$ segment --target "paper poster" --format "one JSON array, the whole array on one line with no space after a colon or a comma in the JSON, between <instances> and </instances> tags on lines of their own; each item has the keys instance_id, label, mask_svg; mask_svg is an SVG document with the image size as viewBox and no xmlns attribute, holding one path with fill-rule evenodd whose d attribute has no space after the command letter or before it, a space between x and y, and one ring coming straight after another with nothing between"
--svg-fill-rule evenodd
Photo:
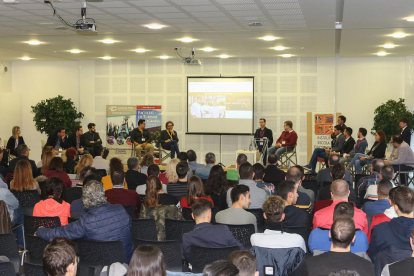
<instances>
[{"instance_id":1,"label":"paper poster","mask_svg":"<svg viewBox=\"0 0 414 276\"><path fill-rule=\"evenodd\" d=\"M136 126L136 106L132 105L106 105L106 111L107 121L106 134L107 146L110 148L119 148L130 147L131 145L129 134Z\"/></svg>"},{"instance_id":2,"label":"paper poster","mask_svg":"<svg viewBox=\"0 0 414 276\"><path fill-rule=\"evenodd\" d=\"M331 135L333 132L335 114L331 113L314 113L313 116L313 135L312 133L313 138L312 140L313 148L317 148L330 147L331 145Z\"/></svg>"},{"instance_id":3,"label":"paper poster","mask_svg":"<svg viewBox=\"0 0 414 276\"><path fill-rule=\"evenodd\" d=\"M159 140L161 131L162 117L161 110L161 106L138 105L137 107L136 105L136 125L138 125L138 120L143 119L144 119L146 124L146 128L151 134L152 140L157 141Z\"/></svg>"}]
</instances>

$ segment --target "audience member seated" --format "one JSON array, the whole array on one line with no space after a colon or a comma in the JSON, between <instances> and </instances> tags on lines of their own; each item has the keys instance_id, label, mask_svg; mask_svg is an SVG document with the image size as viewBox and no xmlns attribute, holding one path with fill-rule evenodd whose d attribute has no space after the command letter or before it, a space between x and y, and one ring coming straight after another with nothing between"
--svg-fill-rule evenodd
<instances>
[{"instance_id":1,"label":"audience member seated","mask_svg":"<svg viewBox=\"0 0 414 276\"><path fill-rule=\"evenodd\" d=\"M386 165L381 168L380 175L380 179L386 181L390 183L392 187L395 187L394 178L394 170L392 166L390 165ZM365 194L364 199L373 200L377 200L378 198L377 188L378 184L373 184L368 186Z\"/></svg>"},{"instance_id":2,"label":"audience member seated","mask_svg":"<svg viewBox=\"0 0 414 276\"><path fill-rule=\"evenodd\" d=\"M382 169L385 165L383 160L381 159L373 159L371 163L370 174L359 179L359 180L356 184L356 191L360 206L361 206L366 194L367 190L368 189L370 185L376 185L381 179L381 171Z\"/></svg>"},{"instance_id":3,"label":"audience member seated","mask_svg":"<svg viewBox=\"0 0 414 276\"><path fill-rule=\"evenodd\" d=\"M45 146L50 146L54 148L55 149L65 149L69 148L68 141L65 128L61 127L59 128L58 128L54 134L49 135Z\"/></svg>"},{"instance_id":4,"label":"audience member seated","mask_svg":"<svg viewBox=\"0 0 414 276\"><path fill-rule=\"evenodd\" d=\"M110 174L106 176L102 177L102 183L105 191L113 188L113 177L115 172L122 173L123 176L124 174L124 167L120 159L115 157L110 159ZM124 180L124 188L127 189L127 186Z\"/></svg>"},{"instance_id":5,"label":"audience member seated","mask_svg":"<svg viewBox=\"0 0 414 276\"><path fill-rule=\"evenodd\" d=\"M302 186L302 182L304 179L304 171L302 167L296 165L289 168L287 172L286 179L286 180L294 182L298 188L297 189L298 196L297 201L295 205L299 208L305 210L309 213L311 213L313 209L313 207L315 200L315 196L314 192L310 189L307 189Z\"/></svg>"},{"instance_id":6,"label":"audience member seated","mask_svg":"<svg viewBox=\"0 0 414 276\"><path fill-rule=\"evenodd\" d=\"M195 151L190 149L190 150L187 151L188 162L190 170L194 176L196 170L199 168L204 166L203 164L197 163L197 156Z\"/></svg>"},{"instance_id":7,"label":"audience member seated","mask_svg":"<svg viewBox=\"0 0 414 276\"><path fill-rule=\"evenodd\" d=\"M332 181L339 180L345 180L346 172L345 167L343 164L337 163L339 164L336 164L330 169L331 173L331 177ZM329 200L331 199L330 186L331 182L326 183L326 182L319 188L318 195L318 200ZM355 192L351 185L352 181L350 182L347 181L348 185L349 185L350 193L348 200L351 202L357 202Z\"/></svg>"},{"instance_id":8,"label":"audience member seated","mask_svg":"<svg viewBox=\"0 0 414 276\"><path fill-rule=\"evenodd\" d=\"M282 222L284 227L304 227L310 229L311 227L310 215L306 211L295 206L298 198L298 184L292 181L287 180L280 183L278 190L278 194L284 201L285 206L284 211L284 218Z\"/></svg>"},{"instance_id":9,"label":"audience member seated","mask_svg":"<svg viewBox=\"0 0 414 276\"><path fill-rule=\"evenodd\" d=\"M348 202L348 198L350 193L349 184L344 180L335 180L331 185L331 196L333 201L331 205L322 209L317 211L314 215L313 220L313 228L325 228L330 229L333 223L333 217L334 209L337 204L341 202ZM366 234L368 234L368 224L366 214L361 210L355 207L354 208L354 214L355 228L362 230Z\"/></svg>"},{"instance_id":10,"label":"audience member seated","mask_svg":"<svg viewBox=\"0 0 414 276\"><path fill-rule=\"evenodd\" d=\"M27 145L23 144L17 147L15 151L16 151L17 156L9 162L9 172L13 173L17 164L20 160L24 160L28 161L31 167L31 171L32 175L34 178L38 176L39 175L36 164L33 160L29 159L29 156L30 150Z\"/></svg>"},{"instance_id":11,"label":"audience member seated","mask_svg":"<svg viewBox=\"0 0 414 276\"><path fill-rule=\"evenodd\" d=\"M267 248L300 248L306 253L306 247L304 239L298 234L293 234L281 231L267 229L262 233L256 233L251 236L251 242L252 246L262 247ZM284 208L285 210L285 205L284 201L281 197L277 196L270 196L263 204L263 215L266 221L266 225L269 225L279 223L283 221L285 217Z\"/></svg>"},{"instance_id":12,"label":"audience member seated","mask_svg":"<svg viewBox=\"0 0 414 276\"><path fill-rule=\"evenodd\" d=\"M210 201L214 208L214 202L211 197L206 195L204 191L204 185L201 179L197 176L192 176L189 180L188 184L188 188L187 195L183 196L180 200L180 204L181 208L191 208L192 204L194 204L197 200L204 199Z\"/></svg>"},{"instance_id":13,"label":"audience member seated","mask_svg":"<svg viewBox=\"0 0 414 276\"><path fill-rule=\"evenodd\" d=\"M98 155L97 151L98 152L101 147L102 149L102 141L99 135L100 134L96 132L96 126L94 123L90 123L86 126L88 127L88 131L83 134L82 136L85 146L85 150L91 154L93 156L94 156Z\"/></svg>"},{"instance_id":14,"label":"audience member seated","mask_svg":"<svg viewBox=\"0 0 414 276\"><path fill-rule=\"evenodd\" d=\"M108 204L104 192L102 183L92 180L85 184L83 188L82 200L85 208L88 209L79 219L63 227L51 228L40 228L36 231L36 235L48 241L56 237L63 237L72 240L80 239L104 241L121 241L123 244L125 255L129 261L132 254L133 248L131 233L131 219L123 207L119 205Z\"/></svg>"},{"instance_id":15,"label":"audience member seated","mask_svg":"<svg viewBox=\"0 0 414 276\"><path fill-rule=\"evenodd\" d=\"M84 154L80 159L76 167L75 168L75 172L78 178L79 178L80 172L86 167L91 167L93 163L93 159L92 155L88 154Z\"/></svg>"},{"instance_id":16,"label":"audience member seated","mask_svg":"<svg viewBox=\"0 0 414 276\"><path fill-rule=\"evenodd\" d=\"M10 190L14 191L21 192L28 190L36 190L40 193L40 189L38 184L33 177L32 172L32 168L31 164L28 160L22 159L15 165L13 176L13 179L10 184Z\"/></svg>"},{"instance_id":17,"label":"audience member seated","mask_svg":"<svg viewBox=\"0 0 414 276\"><path fill-rule=\"evenodd\" d=\"M383 159L385 158L385 154L387 147L387 143L385 134L382 130L378 130L375 134L374 138L375 140L374 144L368 152L367 154L361 153L357 153L351 160L347 167L349 170L353 165L355 168L355 174L360 174L362 173L362 169L366 164L370 164L372 160L377 159Z\"/></svg>"},{"instance_id":18,"label":"audience member seated","mask_svg":"<svg viewBox=\"0 0 414 276\"><path fill-rule=\"evenodd\" d=\"M21 135L21 130L19 126L14 126L12 129L12 135L8 140L7 142L6 149L8 149L11 155L17 156L16 149L19 145L21 145L25 144L24 138Z\"/></svg>"},{"instance_id":19,"label":"audience member seated","mask_svg":"<svg viewBox=\"0 0 414 276\"><path fill-rule=\"evenodd\" d=\"M393 197L393 206L398 216L399 217L391 219L391 221L382 223L373 228L371 235L371 240L368 253L372 260L375 262L378 253L387 249L392 248L400 250L411 250L411 247L409 243L411 232L414 228L414 217L413 213L414 209L414 193L409 187L399 186L395 191ZM393 256L396 258L392 261L400 261L399 256Z\"/></svg>"},{"instance_id":20,"label":"audience member seated","mask_svg":"<svg viewBox=\"0 0 414 276\"><path fill-rule=\"evenodd\" d=\"M166 169L164 173L160 173L159 177L161 182L164 184L168 184L175 183L178 181L178 176L176 170L177 165L180 161L177 159L173 159L168 163L167 164Z\"/></svg>"},{"instance_id":21,"label":"audience member seated","mask_svg":"<svg viewBox=\"0 0 414 276\"><path fill-rule=\"evenodd\" d=\"M42 174L48 178L50 178L55 177L61 179L66 188L72 187L72 183L68 175L63 169L63 162L62 158L58 157L53 157L51 161L50 162L48 170Z\"/></svg>"},{"instance_id":22,"label":"audience member seated","mask_svg":"<svg viewBox=\"0 0 414 276\"><path fill-rule=\"evenodd\" d=\"M279 158L280 160L281 155L287 151L292 151L296 145L298 137L296 133L293 129L293 125L292 121L285 121L284 124L284 130L276 141L275 145L269 148L268 150L268 154L275 154L278 160Z\"/></svg>"},{"instance_id":23,"label":"audience member seated","mask_svg":"<svg viewBox=\"0 0 414 276\"><path fill-rule=\"evenodd\" d=\"M340 161L342 163L346 163L344 162L349 161L357 154L365 154L366 148L368 147L368 143L366 139L367 131L365 128L359 128L357 135L357 139L358 138L352 150L348 153L344 153L343 156Z\"/></svg>"},{"instance_id":24,"label":"audience member seated","mask_svg":"<svg viewBox=\"0 0 414 276\"><path fill-rule=\"evenodd\" d=\"M107 200L110 204L119 204L125 207L130 215L134 217L139 215L140 208L141 204L140 199L138 195L134 190L124 189L124 173L122 172L114 171L112 178L113 188L106 190L105 193Z\"/></svg>"},{"instance_id":25,"label":"audience member seated","mask_svg":"<svg viewBox=\"0 0 414 276\"><path fill-rule=\"evenodd\" d=\"M162 148L169 150L170 150L171 154L171 159L174 159L176 154L180 153L178 143L179 141L177 133L174 129L173 131L174 123L171 121L167 121L166 124L166 129L162 131L161 132L160 139ZM180 160L183 161L185 160Z\"/></svg>"},{"instance_id":26,"label":"audience member seated","mask_svg":"<svg viewBox=\"0 0 414 276\"><path fill-rule=\"evenodd\" d=\"M254 173L253 179L256 183L256 186L260 188L265 190L268 194L269 195L271 195L275 193L275 188L274 184L265 182L263 180L265 168L261 163L256 163L253 165L253 169Z\"/></svg>"},{"instance_id":27,"label":"audience member seated","mask_svg":"<svg viewBox=\"0 0 414 276\"><path fill-rule=\"evenodd\" d=\"M8 188L7 184L1 181L0 184L0 201L4 202L7 208L7 210L9 214L11 224L13 228L18 225L23 224L24 217L22 212L20 208L19 207L19 201L14 195ZM18 245L20 248L24 248L23 235L22 227L21 227L16 228L17 241Z\"/></svg>"},{"instance_id":28,"label":"audience member seated","mask_svg":"<svg viewBox=\"0 0 414 276\"><path fill-rule=\"evenodd\" d=\"M153 176L149 176L147 180L147 185L146 194L144 202L141 207L139 218L142 219L148 219L150 218L155 220L157 231L157 239L161 241L161 240L165 240L165 218L178 220L182 219L182 215L178 208L174 205L165 205L162 203L170 203L171 199L163 195L160 191L161 183L157 177Z\"/></svg>"},{"instance_id":29,"label":"audience member seated","mask_svg":"<svg viewBox=\"0 0 414 276\"><path fill-rule=\"evenodd\" d=\"M188 180L187 176L189 168L187 162L179 162L176 167L176 173L178 177L178 181L175 183L169 183L167 186L167 193L173 196L179 200L188 193Z\"/></svg>"},{"instance_id":30,"label":"audience member seated","mask_svg":"<svg viewBox=\"0 0 414 276\"><path fill-rule=\"evenodd\" d=\"M268 161L267 165L265 169L263 180L266 182L271 183L277 186L277 184L284 180L285 178L286 173L280 169L279 169L277 165L278 159L275 154L269 154L268 157L267 161Z\"/></svg>"},{"instance_id":31,"label":"audience member seated","mask_svg":"<svg viewBox=\"0 0 414 276\"><path fill-rule=\"evenodd\" d=\"M63 200L61 198L64 187L63 181L59 178L55 177L52 177L47 180L46 185L46 194L48 198L39 202L35 204L33 211L33 217L59 217L61 225L63 226L68 224L68 219L70 216L70 204Z\"/></svg>"},{"instance_id":32,"label":"audience member seated","mask_svg":"<svg viewBox=\"0 0 414 276\"><path fill-rule=\"evenodd\" d=\"M199 177L204 180L207 180L209 176L211 168L215 165L216 159L215 154L211 152L208 152L205 157L205 162L206 164L207 165L198 167L195 171L195 175Z\"/></svg>"},{"instance_id":33,"label":"audience member seated","mask_svg":"<svg viewBox=\"0 0 414 276\"><path fill-rule=\"evenodd\" d=\"M75 174L76 161L75 161L77 158L77 153L75 149L73 148L68 148L65 153L66 157L66 162L64 162L64 171L68 174Z\"/></svg>"},{"instance_id":34,"label":"audience member seated","mask_svg":"<svg viewBox=\"0 0 414 276\"><path fill-rule=\"evenodd\" d=\"M227 208L226 197L226 193L230 186L229 182L227 181L225 171L221 165L214 165L211 169L209 177L205 183L205 190L206 194L210 196L213 200L215 208L219 211Z\"/></svg>"},{"instance_id":35,"label":"audience member seated","mask_svg":"<svg viewBox=\"0 0 414 276\"><path fill-rule=\"evenodd\" d=\"M41 159L37 164L38 172L40 171L41 174L48 170L51 159L57 155L58 153L58 151L57 151L50 146L45 146L42 150Z\"/></svg>"},{"instance_id":36,"label":"audience member seated","mask_svg":"<svg viewBox=\"0 0 414 276\"><path fill-rule=\"evenodd\" d=\"M348 154L353 150L355 143L355 141L353 137L352 136L352 132L353 132L352 128L348 127L347 126L344 130L344 135L345 141L341 152L337 153L341 156L343 156L343 154Z\"/></svg>"},{"instance_id":37,"label":"audience member seated","mask_svg":"<svg viewBox=\"0 0 414 276\"><path fill-rule=\"evenodd\" d=\"M8 169L8 157L7 152L5 155L5 151L4 149L0 147L0 177L3 181L4 176L5 178L9 170ZM1 139L0 141L1 143Z\"/></svg>"},{"instance_id":38,"label":"audience member seated","mask_svg":"<svg viewBox=\"0 0 414 276\"><path fill-rule=\"evenodd\" d=\"M351 275L370 276L374 275L374 268L371 262L355 254L351 253L351 244L355 239L355 225L352 218L339 218L334 222L330 231L331 245L330 251L316 256L307 257L293 274L298 276L307 275L311 276L324 275ZM353 274L336 274L336 272L340 273L341 270L349 271L353 271Z\"/></svg>"},{"instance_id":39,"label":"audience member seated","mask_svg":"<svg viewBox=\"0 0 414 276\"><path fill-rule=\"evenodd\" d=\"M331 182L335 179L332 178L332 168L336 165L340 164L340 159L338 155L330 155L329 159L328 160L328 166L318 171L317 178L316 176L318 187L323 187L325 183ZM347 169L345 172L343 179L347 181L348 183L352 183L353 181L352 176Z\"/></svg>"},{"instance_id":40,"label":"audience member seated","mask_svg":"<svg viewBox=\"0 0 414 276\"><path fill-rule=\"evenodd\" d=\"M177 160L178 158L181 162L182 161L188 162L188 156L186 152L180 152L178 153L177 154ZM190 169L191 175L192 173Z\"/></svg>"},{"instance_id":41,"label":"audience member seated","mask_svg":"<svg viewBox=\"0 0 414 276\"><path fill-rule=\"evenodd\" d=\"M92 166L98 170L105 170L108 174L109 172L109 161L102 157L104 149L103 147L99 147L98 149L97 147L96 154L97 154L93 159L93 161Z\"/></svg>"},{"instance_id":42,"label":"audience member seated","mask_svg":"<svg viewBox=\"0 0 414 276\"><path fill-rule=\"evenodd\" d=\"M254 209L261 208L263 204L268 196L265 190L257 187L256 183L253 179L254 174L253 167L249 162L241 164L239 168L239 173L240 177L239 184L243 184L249 187L250 192L251 202L250 208ZM227 191L226 199L228 207L232 205L231 196L230 196L232 188Z\"/></svg>"},{"instance_id":43,"label":"audience member seated","mask_svg":"<svg viewBox=\"0 0 414 276\"><path fill-rule=\"evenodd\" d=\"M235 265L230 262L226 260L217 260L212 263L205 266L203 270L203 276L236 276L241 275L238 269Z\"/></svg>"},{"instance_id":44,"label":"audience member seated","mask_svg":"<svg viewBox=\"0 0 414 276\"><path fill-rule=\"evenodd\" d=\"M234 169L228 169L226 173L226 177L228 181L237 182L239 179L239 169L242 164L247 163L247 156L244 154L242 153L238 155L236 159L236 168Z\"/></svg>"},{"instance_id":45,"label":"audience member seated","mask_svg":"<svg viewBox=\"0 0 414 276\"><path fill-rule=\"evenodd\" d=\"M82 194L83 194L83 186L90 181L94 180L95 181L101 182L101 176L97 174L95 169L92 167L87 167L83 169L81 173L81 177L82 181L77 184L76 188L80 189ZM85 208L83 204L82 197L79 199L77 199L71 202L71 206L70 211L72 219L73 218L78 218L85 212Z\"/></svg>"},{"instance_id":46,"label":"audience member seated","mask_svg":"<svg viewBox=\"0 0 414 276\"><path fill-rule=\"evenodd\" d=\"M160 175L161 175L159 166L157 164L153 164L149 166L147 171L147 175L146 177L152 176L156 176L158 179ZM136 192L140 195L145 195L146 191L146 183L145 181L144 185L138 185L136 189ZM166 193L167 191L167 184L166 186L163 182L162 185L162 191ZM174 200L175 204L177 204L179 200L174 198L173 196L170 197L175 199Z\"/></svg>"},{"instance_id":47,"label":"audience member seated","mask_svg":"<svg viewBox=\"0 0 414 276\"><path fill-rule=\"evenodd\" d=\"M74 244L70 241L63 238L54 238L45 248L43 252L43 269L47 275L62 276L75 276L77 273L79 259L76 254Z\"/></svg>"},{"instance_id":48,"label":"audience member seated","mask_svg":"<svg viewBox=\"0 0 414 276\"><path fill-rule=\"evenodd\" d=\"M393 165L395 171L410 171L414 170L414 153L409 144L406 143L400 135L394 135L392 138L392 144L397 154L391 156L390 160L384 160L385 165ZM407 176L400 174L400 184L407 184Z\"/></svg>"},{"instance_id":49,"label":"audience member seated","mask_svg":"<svg viewBox=\"0 0 414 276\"><path fill-rule=\"evenodd\" d=\"M155 183L151 183L150 185L152 185L151 187L155 186L158 193L158 200L159 204L164 205L177 205L179 201L178 199L173 196L166 193L162 183L160 182L158 177L153 177L152 176L151 181ZM147 183L151 180L148 179L153 175L149 175L146 182L146 187L150 184ZM144 194L145 196L147 191L147 189L146 188L146 191Z\"/></svg>"},{"instance_id":50,"label":"audience member seated","mask_svg":"<svg viewBox=\"0 0 414 276\"><path fill-rule=\"evenodd\" d=\"M411 231L410 243L411 249L413 253L412 253L410 257L401 261L396 262L389 264L386 265L383 270L381 274L381 276L397 276L410 275L413 273L414 263L414 230Z\"/></svg>"},{"instance_id":51,"label":"audience member seated","mask_svg":"<svg viewBox=\"0 0 414 276\"><path fill-rule=\"evenodd\" d=\"M135 157L130 157L127 161L128 170L127 171L125 175L125 180L127 184L129 190L136 190L138 186L142 185L145 186L147 175L144 174L140 172L139 160Z\"/></svg>"},{"instance_id":52,"label":"audience member seated","mask_svg":"<svg viewBox=\"0 0 414 276\"><path fill-rule=\"evenodd\" d=\"M308 242L308 246L311 253L315 255L325 252L329 251L331 246L330 237L330 229L315 228L310 234ZM355 239L351 244L350 251L353 253L364 256L368 248L368 239L365 233L360 230L356 229L355 234ZM354 215L354 207L352 203L346 202L339 202L335 207L333 215L333 220L335 221L341 218L346 218L353 219Z\"/></svg>"},{"instance_id":53,"label":"audience member seated","mask_svg":"<svg viewBox=\"0 0 414 276\"><path fill-rule=\"evenodd\" d=\"M378 199L374 201L370 201L366 202L365 203L362 208L362 210L366 213L369 218L371 218L375 215L384 213L385 210L391 207L388 199L390 191L393 187L391 182L387 180L381 180L377 186L377 191Z\"/></svg>"},{"instance_id":54,"label":"audience member seated","mask_svg":"<svg viewBox=\"0 0 414 276\"><path fill-rule=\"evenodd\" d=\"M83 127L79 125L79 126L76 127L74 133L70 134L68 137L68 146L71 148L75 149L76 152L80 154L84 154L85 152L85 143L83 137Z\"/></svg>"},{"instance_id":55,"label":"audience member seated","mask_svg":"<svg viewBox=\"0 0 414 276\"><path fill-rule=\"evenodd\" d=\"M308 165L304 166L304 168L312 171L313 172L315 171L318 159L319 158L321 158L325 159L325 164L329 156L332 152L342 152L345 139L343 133L343 127L339 125L335 125L333 135L335 136L332 141L331 143L332 147L330 148L315 148L314 150L311 158Z\"/></svg>"},{"instance_id":56,"label":"audience member seated","mask_svg":"<svg viewBox=\"0 0 414 276\"><path fill-rule=\"evenodd\" d=\"M245 185L241 184L233 188L231 192L232 206L229 208L221 211L217 213L215 217L216 223L226 224L233 225L240 225L253 224L257 233L257 222L256 218L253 214L249 212L244 210L249 208L250 204L250 194L249 187Z\"/></svg>"},{"instance_id":57,"label":"audience member seated","mask_svg":"<svg viewBox=\"0 0 414 276\"><path fill-rule=\"evenodd\" d=\"M214 225L210 223L212 215L212 206L211 202L202 199L194 203L192 207L192 215L196 224L193 230L183 234L183 241L182 243L183 255L186 260L191 260L191 247L195 246L211 248L237 246L242 248L242 245L236 240L227 226L218 224Z\"/></svg>"},{"instance_id":58,"label":"audience member seated","mask_svg":"<svg viewBox=\"0 0 414 276\"><path fill-rule=\"evenodd\" d=\"M134 250L126 275L131 276L154 276L156 275L163 276L167 275L166 265L162 251L157 247L149 245L140 245Z\"/></svg>"},{"instance_id":59,"label":"audience member seated","mask_svg":"<svg viewBox=\"0 0 414 276\"><path fill-rule=\"evenodd\" d=\"M259 273L256 268L256 258L247 250L236 250L238 251L234 251L229 255L228 259L232 264L236 266L239 271L239 276L259 276Z\"/></svg>"},{"instance_id":60,"label":"audience member seated","mask_svg":"<svg viewBox=\"0 0 414 276\"><path fill-rule=\"evenodd\" d=\"M140 172L144 174L147 174L148 167L153 164L154 164L154 156L152 154L148 153L143 156L143 157L140 164Z\"/></svg>"}]
</instances>

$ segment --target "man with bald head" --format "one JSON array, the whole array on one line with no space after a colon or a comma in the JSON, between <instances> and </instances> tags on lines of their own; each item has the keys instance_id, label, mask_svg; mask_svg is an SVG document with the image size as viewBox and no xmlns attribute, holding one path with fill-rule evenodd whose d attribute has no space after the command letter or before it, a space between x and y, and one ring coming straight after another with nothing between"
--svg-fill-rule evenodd
<instances>
[{"instance_id":1,"label":"man with bald head","mask_svg":"<svg viewBox=\"0 0 414 276\"><path fill-rule=\"evenodd\" d=\"M343 202L348 202L348 199L350 192L348 183L344 180L340 179L332 182L331 187L331 197L333 201L331 205L322 209L318 211L314 214L313 223L313 229L318 227L323 228L330 229L333 223L333 215L335 207L338 203ZM354 208L354 219L356 228L362 230L366 235L368 232L368 226L366 214L361 210L355 207Z\"/></svg>"}]
</instances>

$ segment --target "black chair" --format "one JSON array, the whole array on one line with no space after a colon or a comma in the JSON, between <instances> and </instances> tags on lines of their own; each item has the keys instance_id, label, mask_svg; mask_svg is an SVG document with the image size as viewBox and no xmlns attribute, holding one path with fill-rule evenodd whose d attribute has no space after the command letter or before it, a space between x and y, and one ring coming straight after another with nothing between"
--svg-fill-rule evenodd
<instances>
[{"instance_id":1,"label":"black chair","mask_svg":"<svg viewBox=\"0 0 414 276\"><path fill-rule=\"evenodd\" d=\"M134 239L149 240L157 240L157 231L155 221L152 219L139 219L135 220L132 220L132 229L131 227L132 233L132 238Z\"/></svg>"},{"instance_id":2,"label":"black chair","mask_svg":"<svg viewBox=\"0 0 414 276\"><path fill-rule=\"evenodd\" d=\"M134 239L135 246L144 245L151 245L157 247L162 251L167 268L167 270L172 271L182 271L182 263L183 261L181 255L181 242L173 240L157 241L150 241L146 240Z\"/></svg>"},{"instance_id":3,"label":"black chair","mask_svg":"<svg viewBox=\"0 0 414 276\"><path fill-rule=\"evenodd\" d=\"M1 234L0 237L0 256L5 256L9 259L12 264L14 268L15 273L19 273L20 257L18 251L18 250L15 237L13 234Z\"/></svg>"},{"instance_id":4,"label":"black chair","mask_svg":"<svg viewBox=\"0 0 414 276\"><path fill-rule=\"evenodd\" d=\"M27 262L25 262L23 266L24 270L24 275L27 276L46 276L46 274L44 272L42 264L34 264Z\"/></svg>"},{"instance_id":5,"label":"black chair","mask_svg":"<svg viewBox=\"0 0 414 276\"><path fill-rule=\"evenodd\" d=\"M42 257L44 249L48 244L48 242L36 236L29 235L25 235L27 253L26 254L26 261L30 262L32 264L42 264Z\"/></svg>"},{"instance_id":6,"label":"black chair","mask_svg":"<svg viewBox=\"0 0 414 276\"><path fill-rule=\"evenodd\" d=\"M65 188L62 195L62 199L69 203L69 204L73 202L74 200L79 199L82 197L82 187L71 187L69 188Z\"/></svg>"},{"instance_id":7,"label":"black chair","mask_svg":"<svg viewBox=\"0 0 414 276\"><path fill-rule=\"evenodd\" d=\"M236 240L238 240L243 246L243 247L248 249L252 247L250 240L251 235L255 234L255 229L253 224L239 225L232 225L224 224L227 225L229 229L232 233Z\"/></svg>"},{"instance_id":8,"label":"black chair","mask_svg":"<svg viewBox=\"0 0 414 276\"><path fill-rule=\"evenodd\" d=\"M176 240L182 242L182 238L183 234L191 231L194 229L195 223L193 220L179 220L165 219L165 223L166 237L167 240Z\"/></svg>"},{"instance_id":9,"label":"black chair","mask_svg":"<svg viewBox=\"0 0 414 276\"><path fill-rule=\"evenodd\" d=\"M192 266L192 273L201 273L206 265L211 263L217 260L226 259L230 253L240 249L236 246L230 247L210 248L200 247L195 246L191 248L191 259L187 260Z\"/></svg>"},{"instance_id":10,"label":"black chair","mask_svg":"<svg viewBox=\"0 0 414 276\"><path fill-rule=\"evenodd\" d=\"M76 221L80 218L68 217L68 218L68 223L71 223Z\"/></svg>"},{"instance_id":11,"label":"black chair","mask_svg":"<svg viewBox=\"0 0 414 276\"><path fill-rule=\"evenodd\" d=\"M39 202L40 200L40 196L37 190L32 190L20 191L22 192L12 190L11 191L17 199L19 202L19 206L22 208L33 208L35 204Z\"/></svg>"},{"instance_id":12,"label":"black chair","mask_svg":"<svg viewBox=\"0 0 414 276\"><path fill-rule=\"evenodd\" d=\"M184 219L187 220L193 220L191 221L195 220L192 218L192 212L191 208L182 208L182 214Z\"/></svg>"},{"instance_id":13,"label":"black chair","mask_svg":"<svg viewBox=\"0 0 414 276\"><path fill-rule=\"evenodd\" d=\"M282 222L275 222L267 221L266 224L266 229L278 231L280 231L292 234L297 234L301 236L302 236L307 245L307 243L311 229L309 227L305 226L287 226Z\"/></svg>"},{"instance_id":14,"label":"black chair","mask_svg":"<svg viewBox=\"0 0 414 276\"><path fill-rule=\"evenodd\" d=\"M10 262L1 262L0 265L0 275L3 276L15 276L16 274L13 264Z\"/></svg>"},{"instance_id":15,"label":"black chair","mask_svg":"<svg viewBox=\"0 0 414 276\"><path fill-rule=\"evenodd\" d=\"M34 235L37 229L41 226L47 228L53 228L61 226L61 225L59 217L41 217L25 216L24 219L24 227L25 235Z\"/></svg>"},{"instance_id":16,"label":"black chair","mask_svg":"<svg viewBox=\"0 0 414 276\"><path fill-rule=\"evenodd\" d=\"M77 240L76 243L78 251L79 261L79 275L98 275L104 266L109 266L116 262L125 263L127 262L122 243L121 241L106 241L108 242L85 240Z\"/></svg>"},{"instance_id":17,"label":"black chair","mask_svg":"<svg viewBox=\"0 0 414 276\"><path fill-rule=\"evenodd\" d=\"M259 233L263 232L264 231L265 221L263 215L263 210L260 208L256 208L258 209L247 209L245 210L255 215L257 222L257 229Z\"/></svg>"}]
</instances>

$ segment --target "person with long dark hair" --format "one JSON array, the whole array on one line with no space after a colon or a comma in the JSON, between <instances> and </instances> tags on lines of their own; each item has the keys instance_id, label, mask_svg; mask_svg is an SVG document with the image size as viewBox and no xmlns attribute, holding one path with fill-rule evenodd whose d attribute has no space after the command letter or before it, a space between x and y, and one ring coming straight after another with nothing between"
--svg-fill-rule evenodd
<instances>
[{"instance_id":1,"label":"person with long dark hair","mask_svg":"<svg viewBox=\"0 0 414 276\"><path fill-rule=\"evenodd\" d=\"M214 202L211 197L207 195L204 191L204 186L202 180L197 176L192 176L189 181L188 184L188 191L187 195L181 198L180 202L180 206L183 208L191 208L192 204L198 200L203 199L210 201L213 205L214 208Z\"/></svg>"},{"instance_id":2,"label":"person with long dark hair","mask_svg":"<svg viewBox=\"0 0 414 276\"><path fill-rule=\"evenodd\" d=\"M164 259L163 253L159 248L149 245L141 245L135 249L128 267L127 276L166 276L166 265Z\"/></svg>"},{"instance_id":3,"label":"person with long dark hair","mask_svg":"<svg viewBox=\"0 0 414 276\"><path fill-rule=\"evenodd\" d=\"M228 207L226 201L226 191L230 188L230 184L227 180L225 171L221 165L214 165L211 169L209 177L205 183L205 193L213 199L214 205L218 211L222 210Z\"/></svg>"}]
</instances>

